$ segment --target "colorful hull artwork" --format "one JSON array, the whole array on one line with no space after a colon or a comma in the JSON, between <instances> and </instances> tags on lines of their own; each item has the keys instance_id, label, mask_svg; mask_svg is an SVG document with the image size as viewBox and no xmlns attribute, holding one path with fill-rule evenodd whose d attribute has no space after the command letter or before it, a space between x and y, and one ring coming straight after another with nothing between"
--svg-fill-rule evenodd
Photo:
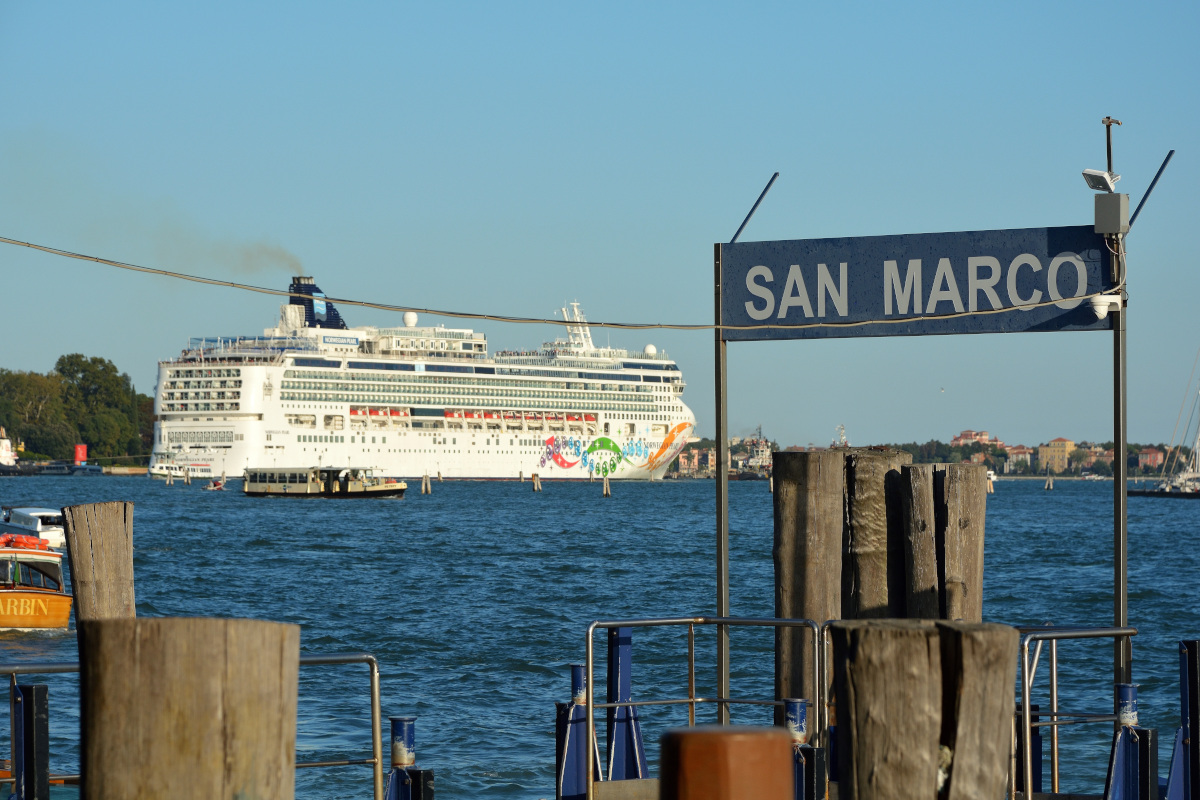
<instances>
[{"instance_id":1,"label":"colorful hull artwork","mask_svg":"<svg viewBox=\"0 0 1200 800\"><path fill-rule=\"evenodd\" d=\"M538 468L556 467L578 473L569 477L586 477L590 474L599 477L632 478L661 478L666 469L685 444L693 426L689 422L675 425L655 451L645 439L629 440L621 444L609 437L602 436L589 439L584 437L565 435L551 436L545 439L545 448L538 462Z\"/></svg>"}]
</instances>

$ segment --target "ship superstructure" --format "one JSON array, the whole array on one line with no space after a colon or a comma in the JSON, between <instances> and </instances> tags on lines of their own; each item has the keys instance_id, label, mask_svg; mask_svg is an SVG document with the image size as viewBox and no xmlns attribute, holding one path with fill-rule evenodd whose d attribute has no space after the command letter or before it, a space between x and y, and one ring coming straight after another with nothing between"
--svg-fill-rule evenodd
<instances>
[{"instance_id":1,"label":"ship superstructure","mask_svg":"<svg viewBox=\"0 0 1200 800\"><path fill-rule=\"evenodd\" d=\"M511 479L536 473L542 478L659 479L693 433L696 418L681 399L685 384L678 366L650 344L641 352L596 347L578 303L562 310L567 335L534 350L489 352L485 335L471 330L418 326L416 313L405 313L403 328L349 327L309 277L296 277L276 325L257 337L193 339L177 359L160 362L155 399L156 422L151 475L238 476L247 468L301 468L330 465L370 468L388 476Z\"/></svg>"}]
</instances>

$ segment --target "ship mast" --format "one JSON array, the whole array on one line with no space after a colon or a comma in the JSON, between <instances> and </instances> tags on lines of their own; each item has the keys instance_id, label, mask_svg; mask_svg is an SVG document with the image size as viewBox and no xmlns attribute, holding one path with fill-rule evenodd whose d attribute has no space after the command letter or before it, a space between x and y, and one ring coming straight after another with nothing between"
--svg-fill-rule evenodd
<instances>
[{"instance_id":1,"label":"ship mast","mask_svg":"<svg viewBox=\"0 0 1200 800\"><path fill-rule=\"evenodd\" d=\"M578 302L572 302L570 314L565 307L561 309L564 320L569 323L573 322L577 324L567 326L568 340L573 349L588 351L595 350L586 320L581 311Z\"/></svg>"}]
</instances>

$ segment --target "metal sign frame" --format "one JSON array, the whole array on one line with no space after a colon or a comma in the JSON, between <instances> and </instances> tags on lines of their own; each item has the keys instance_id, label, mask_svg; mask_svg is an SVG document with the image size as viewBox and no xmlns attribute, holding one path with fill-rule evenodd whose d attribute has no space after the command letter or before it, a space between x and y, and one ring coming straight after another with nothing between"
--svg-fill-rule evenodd
<instances>
[{"instance_id":1,"label":"metal sign frame","mask_svg":"<svg viewBox=\"0 0 1200 800\"><path fill-rule=\"evenodd\" d=\"M1113 330L1114 460L1113 464L1114 498L1114 627L1128 627L1127 436L1127 371L1126 270L1124 240L1173 155L1171 149L1132 215L1125 233L1105 234L1103 238L1108 262L1107 281L1101 282L1092 297L1107 293L1105 299L1114 301L1108 306L1108 323L1076 326L1071 321L1041 330ZM836 333L825 332L813 336L751 337L728 334L742 326L725 327L723 315L723 245L717 242L714 246L714 353L716 437L716 505L717 617L731 617L729 592L728 443L727 347L729 340L755 338L832 338ZM730 666L728 628L718 625L717 637L718 699L730 697ZM1131 683L1131 643L1127 637L1117 639L1114 648L1114 683ZM729 243L734 245L778 176L775 172ZM1111 126L1120 122L1107 117L1103 121L1108 142L1108 173L1112 173ZM718 723L729 724L729 703L718 702ZM993 332L989 330L930 331L912 330L905 334ZM941 236L967 236L971 234L942 234ZM1027 326L1016 330L1038 330ZM939 236L935 233L915 236ZM760 245L786 244L766 242ZM889 335L883 332L866 335ZM885 237L899 240L907 237Z\"/></svg>"}]
</instances>

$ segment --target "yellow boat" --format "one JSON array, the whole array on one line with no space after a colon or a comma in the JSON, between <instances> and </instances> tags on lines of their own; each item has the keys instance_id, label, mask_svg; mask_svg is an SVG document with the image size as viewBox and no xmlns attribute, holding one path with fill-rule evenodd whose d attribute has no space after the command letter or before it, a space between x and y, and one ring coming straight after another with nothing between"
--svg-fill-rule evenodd
<instances>
[{"instance_id":1,"label":"yellow boat","mask_svg":"<svg viewBox=\"0 0 1200 800\"><path fill-rule=\"evenodd\" d=\"M69 623L72 599L63 585L62 566L62 554L50 550L47 541L34 536L15 534L2 534L0 538L0 629L21 630L66 628Z\"/></svg>"}]
</instances>

